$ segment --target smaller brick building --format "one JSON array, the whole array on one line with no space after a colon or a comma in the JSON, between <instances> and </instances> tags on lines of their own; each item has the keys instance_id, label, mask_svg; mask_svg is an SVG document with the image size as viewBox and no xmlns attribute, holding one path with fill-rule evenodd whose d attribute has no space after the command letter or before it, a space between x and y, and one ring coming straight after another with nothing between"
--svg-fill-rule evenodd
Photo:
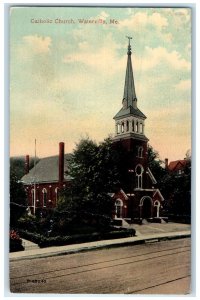
<instances>
[{"instance_id":1,"label":"smaller brick building","mask_svg":"<svg viewBox=\"0 0 200 300\"><path fill-rule=\"evenodd\" d=\"M26 156L26 173L21 180L27 193L28 205L30 208L32 213L36 212L37 213L42 211L44 214L57 206L59 191L65 187L70 185L71 180L70 176L66 176L67 166L67 162L70 157L70 154L64 154L64 143L60 141L59 146L59 155L43 158L35 165L36 166L29 171L29 155Z\"/></svg>"},{"instance_id":2,"label":"smaller brick building","mask_svg":"<svg viewBox=\"0 0 200 300\"><path fill-rule=\"evenodd\" d=\"M167 160L166 158L166 162L165 164L166 168L169 172L174 174L178 176L180 176L184 174L184 171L187 165L188 165L188 161L187 159L181 160L171 161L168 166Z\"/></svg>"}]
</instances>

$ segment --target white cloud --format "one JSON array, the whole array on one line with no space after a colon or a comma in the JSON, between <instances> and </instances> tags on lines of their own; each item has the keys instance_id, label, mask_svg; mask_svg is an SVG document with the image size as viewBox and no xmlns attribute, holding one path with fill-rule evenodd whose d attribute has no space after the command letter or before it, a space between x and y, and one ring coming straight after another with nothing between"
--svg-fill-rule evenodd
<instances>
[{"instance_id":1,"label":"white cloud","mask_svg":"<svg viewBox=\"0 0 200 300\"><path fill-rule=\"evenodd\" d=\"M30 35L28 36L24 36L23 39L23 48L27 48L24 50L27 50L35 54L49 53L50 52L50 48L51 44L52 41L50 37L44 37L36 35Z\"/></svg>"},{"instance_id":2,"label":"white cloud","mask_svg":"<svg viewBox=\"0 0 200 300\"><path fill-rule=\"evenodd\" d=\"M144 70L148 70L153 68L160 64L161 63L166 63L170 65L173 69L180 70L185 70L190 71L191 64L188 61L181 57L181 54L176 51L169 52L166 48L161 47L153 48L146 47L145 52L143 55L144 57L141 58L135 57L135 65L137 69L141 64Z\"/></svg>"},{"instance_id":3,"label":"white cloud","mask_svg":"<svg viewBox=\"0 0 200 300\"><path fill-rule=\"evenodd\" d=\"M87 42L83 42L79 43L79 48L82 50L75 53L71 53L70 55L65 55L63 61L65 63L81 63L91 68L95 68L95 72L101 72L105 71L107 75L108 74L113 74L122 68L124 68L124 59L123 57L119 59L116 49L120 48L118 47L121 47L112 40L112 37L109 33L108 36L104 39L103 46L98 48L95 50L91 51L91 47L90 46L89 47ZM117 60L117 65L116 63Z\"/></svg>"},{"instance_id":4,"label":"white cloud","mask_svg":"<svg viewBox=\"0 0 200 300\"><path fill-rule=\"evenodd\" d=\"M104 20L109 17L109 14L104 11L102 11L97 17Z\"/></svg>"},{"instance_id":5,"label":"white cloud","mask_svg":"<svg viewBox=\"0 0 200 300\"><path fill-rule=\"evenodd\" d=\"M120 26L121 28L126 27L130 28L135 31L139 29L137 28L144 27L150 25L152 25L160 29L164 28L168 26L168 22L167 18L163 17L161 14L157 13L156 12L151 15L146 14L148 13L142 12L137 12L137 13L132 15L132 17L130 17L121 21L120 22Z\"/></svg>"}]
</instances>

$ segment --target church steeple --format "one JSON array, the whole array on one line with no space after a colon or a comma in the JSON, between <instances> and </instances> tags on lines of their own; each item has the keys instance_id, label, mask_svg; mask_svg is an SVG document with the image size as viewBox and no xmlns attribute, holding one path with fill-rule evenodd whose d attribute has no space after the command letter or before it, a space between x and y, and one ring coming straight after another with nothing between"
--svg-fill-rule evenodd
<instances>
[{"instance_id":1,"label":"church steeple","mask_svg":"<svg viewBox=\"0 0 200 300\"><path fill-rule=\"evenodd\" d=\"M128 138L133 138L139 140L148 141L144 134L144 123L146 116L141 112L137 106L137 101L135 89L133 71L132 67L131 54L132 54L130 40L133 38L127 37L129 41L128 45L126 74L125 77L124 94L123 96L122 107L114 117L115 123L115 139Z\"/></svg>"},{"instance_id":2,"label":"church steeple","mask_svg":"<svg viewBox=\"0 0 200 300\"><path fill-rule=\"evenodd\" d=\"M133 106L136 110L137 106L137 101L135 89L133 73L131 57L132 52L131 51L130 39L132 39L132 37L127 37L129 41L127 56L128 54L127 60L127 64L125 80L124 92L123 101L122 100L123 106L124 108L128 108L129 106Z\"/></svg>"}]
</instances>

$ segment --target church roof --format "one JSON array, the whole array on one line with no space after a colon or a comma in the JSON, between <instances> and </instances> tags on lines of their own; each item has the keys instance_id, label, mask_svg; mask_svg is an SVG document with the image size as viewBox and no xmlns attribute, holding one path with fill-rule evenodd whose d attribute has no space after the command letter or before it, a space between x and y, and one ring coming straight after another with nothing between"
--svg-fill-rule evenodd
<instances>
[{"instance_id":1,"label":"church roof","mask_svg":"<svg viewBox=\"0 0 200 300\"><path fill-rule=\"evenodd\" d=\"M187 165L187 160L176 160L178 161L173 161L169 163L168 168L170 171L174 171L181 170Z\"/></svg>"},{"instance_id":2,"label":"church roof","mask_svg":"<svg viewBox=\"0 0 200 300\"><path fill-rule=\"evenodd\" d=\"M122 102L123 106L119 112L114 116L114 119L125 117L131 115L145 119L146 117L137 107L137 99L135 89L134 79L133 72L131 57L132 52L131 51L130 39L132 39L131 37L127 37L129 40L127 56L127 63L125 79L124 90L123 98Z\"/></svg>"},{"instance_id":3,"label":"church roof","mask_svg":"<svg viewBox=\"0 0 200 300\"><path fill-rule=\"evenodd\" d=\"M59 178L59 156L57 155L58 156L54 156L43 158L36 164L36 166L31 169L28 174L24 175L21 180L24 184L40 183L49 182L47 183L54 182L58 182ZM66 181L71 180L70 176L65 174L68 168L68 162L71 156L71 154L65 154L64 157L64 180Z\"/></svg>"},{"instance_id":4,"label":"church roof","mask_svg":"<svg viewBox=\"0 0 200 300\"><path fill-rule=\"evenodd\" d=\"M123 99L127 101L127 106L128 106L132 105L134 100L136 100L137 101L135 89L133 73L132 66L131 56L131 52L130 39L129 41L128 50L127 55L128 53L127 63L126 74L125 78L124 93Z\"/></svg>"},{"instance_id":5,"label":"church roof","mask_svg":"<svg viewBox=\"0 0 200 300\"><path fill-rule=\"evenodd\" d=\"M120 111L114 116L114 119L120 118L124 116L124 117L126 116L133 115L137 117L139 117L145 119L146 119L146 116L137 108L133 108L133 106L129 106L128 108L124 108L122 107Z\"/></svg>"}]
</instances>

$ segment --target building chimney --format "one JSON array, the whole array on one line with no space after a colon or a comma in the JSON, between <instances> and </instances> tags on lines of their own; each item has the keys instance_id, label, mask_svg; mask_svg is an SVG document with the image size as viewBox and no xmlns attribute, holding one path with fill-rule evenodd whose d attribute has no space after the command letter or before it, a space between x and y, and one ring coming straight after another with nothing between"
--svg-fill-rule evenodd
<instances>
[{"instance_id":1,"label":"building chimney","mask_svg":"<svg viewBox=\"0 0 200 300\"><path fill-rule=\"evenodd\" d=\"M168 167L168 158L165 158L165 168L167 171Z\"/></svg>"},{"instance_id":2,"label":"building chimney","mask_svg":"<svg viewBox=\"0 0 200 300\"><path fill-rule=\"evenodd\" d=\"M59 182L60 184L63 183L64 177L64 144L65 143L61 142L59 144Z\"/></svg>"},{"instance_id":3,"label":"building chimney","mask_svg":"<svg viewBox=\"0 0 200 300\"><path fill-rule=\"evenodd\" d=\"M29 155L26 155L25 158L25 174L28 174L29 172Z\"/></svg>"}]
</instances>

